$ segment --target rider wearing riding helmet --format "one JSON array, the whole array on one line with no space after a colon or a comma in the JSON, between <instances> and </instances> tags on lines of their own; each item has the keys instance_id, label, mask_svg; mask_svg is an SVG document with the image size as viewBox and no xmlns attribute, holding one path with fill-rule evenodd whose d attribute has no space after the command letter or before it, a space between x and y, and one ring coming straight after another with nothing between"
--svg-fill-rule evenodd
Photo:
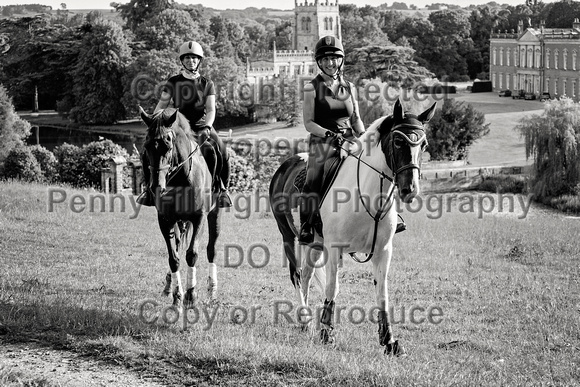
<instances>
[{"instance_id":1,"label":"rider wearing riding helmet","mask_svg":"<svg viewBox=\"0 0 580 387\"><path fill-rule=\"evenodd\" d=\"M155 113L172 105L176 108L188 119L197 141L200 145L203 156L214 179L213 190L219 194L218 203L219 207L231 207L231 201L227 192L230 171L229 160L225 145L213 127L216 112L215 105L215 89L213 81L201 75L198 70L204 56L203 50L200 44L194 41L188 41L179 46L179 59L182 66L181 73L170 78L164 86L160 100L156 106ZM154 205L154 201L148 189L138 199L139 203L146 205ZM145 158L143 162L145 180L148 181L149 175Z\"/></svg>"},{"instance_id":2,"label":"rider wearing riding helmet","mask_svg":"<svg viewBox=\"0 0 580 387\"><path fill-rule=\"evenodd\" d=\"M342 75L342 69L345 55L341 41L333 36L325 36L318 41L315 47L315 57L320 73L304 88L303 119L306 130L310 133L309 148L309 155L300 214L301 226L299 240L301 244L312 243L314 238L313 229L314 223L318 222L318 210L320 202L321 188L325 160L334 153L339 144L339 137L350 138L354 136L359 137L365 130L364 125L360 118L356 95L356 89L352 83L344 79Z\"/></svg>"}]
</instances>

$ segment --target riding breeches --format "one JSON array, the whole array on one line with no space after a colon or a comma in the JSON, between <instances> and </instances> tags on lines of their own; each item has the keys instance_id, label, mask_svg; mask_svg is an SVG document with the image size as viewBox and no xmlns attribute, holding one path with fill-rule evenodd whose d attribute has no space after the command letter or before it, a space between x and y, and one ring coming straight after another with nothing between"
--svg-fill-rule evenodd
<instances>
[{"instance_id":1,"label":"riding breeches","mask_svg":"<svg viewBox=\"0 0 580 387\"><path fill-rule=\"evenodd\" d=\"M199 145L200 144L202 154L208 166L210 172L214 179L214 189L218 191L222 189L227 189L229 182L230 169L228 152L225 145L213 127L193 132Z\"/></svg>"}]
</instances>

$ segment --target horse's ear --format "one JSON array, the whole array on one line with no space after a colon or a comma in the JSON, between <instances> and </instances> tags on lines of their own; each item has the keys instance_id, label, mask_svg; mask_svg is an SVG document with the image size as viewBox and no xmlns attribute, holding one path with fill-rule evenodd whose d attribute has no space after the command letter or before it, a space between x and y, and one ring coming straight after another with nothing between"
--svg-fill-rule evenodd
<instances>
[{"instance_id":1,"label":"horse's ear","mask_svg":"<svg viewBox=\"0 0 580 387\"><path fill-rule=\"evenodd\" d=\"M169 117L165 119L164 120L164 126L171 127L173 124L176 120L178 112L177 108L174 113Z\"/></svg>"},{"instance_id":2,"label":"horse's ear","mask_svg":"<svg viewBox=\"0 0 580 387\"><path fill-rule=\"evenodd\" d=\"M393 116L395 120L395 122L399 122L403 120L404 116L403 106L402 105L399 99L396 100L394 107Z\"/></svg>"},{"instance_id":3,"label":"horse's ear","mask_svg":"<svg viewBox=\"0 0 580 387\"><path fill-rule=\"evenodd\" d=\"M145 112L143 108L139 105L140 115L145 124L149 127L153 121L150 115Z\"/></svg>"},{"instance_id":4,"label":"horse's ear","mask_svg":"<svg viewBox=\"0 0 580 387\"><path fill-rule=\"evenodd\" d=\"M423 123L423 124L428 122L432 119L434 115L437 102L434 102L433 105L418 116L418 120Z\"/></svg>"}]
</instances>

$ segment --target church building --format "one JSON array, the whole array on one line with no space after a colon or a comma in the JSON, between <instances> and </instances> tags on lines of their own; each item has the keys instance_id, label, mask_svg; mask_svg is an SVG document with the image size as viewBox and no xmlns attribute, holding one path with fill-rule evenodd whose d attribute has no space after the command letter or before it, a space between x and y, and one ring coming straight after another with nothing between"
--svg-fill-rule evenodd
<instances>
[{"instance_id":1,"label":"church building","mask_svg":"<svg viewBox=\"0 0 580 387\"><path fill-rule=\"evenodd\" d=\"M302 76L315 76L317 69L313 51L317 41L323 36L332 35L342 40L338 0L331 3L327 0L316 0L312 3L299 3L295 0L295 9L292 21L292 50L277 50L274 42L273 50L261 54L257 54L247 62L246 75L249 82L256 83L261 79L283 75L291 77Z\"/></svg>"}]
</instances>

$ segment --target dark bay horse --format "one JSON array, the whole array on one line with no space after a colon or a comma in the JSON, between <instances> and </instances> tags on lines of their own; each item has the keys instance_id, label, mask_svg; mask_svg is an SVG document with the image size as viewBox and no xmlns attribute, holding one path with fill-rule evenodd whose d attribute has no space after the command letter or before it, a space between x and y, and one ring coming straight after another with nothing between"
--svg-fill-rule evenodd
<instances>
[{"instance_id":1,"label":"dark bay horse","mask_svg":"<svg viewBox=\"0 0 580 387\"><path fill-rule=\"evenodd\" d=\"M149 184L151 190L155 193L158 222L168 250L170 272L166 275L165 295L173 294L173 305L181 307L184 294L179 270L180 262L178 251L179 241L187 240L191 233L191 240L186 252L187 276L185 302L192 303L195 297L196 275L196 266L203 222L207 217L208 229L207 255L209 263L208 290L210 300L214 298L217 288L217 270L214 262L215 254L215 246L220 230L220 211L212 194L212 177L187 119L175 109L169 108L151 115L141 109L141 118L148 127L144 148L150 164L151 175ZM187 226L182 234L177 225L178 221L185 221Z\"/></svg>"},{"instance_id":2,"label":"dark bay horse","mask_svg":"<svg viewBox=\"0 0 580 387\"><path fill-rule=\"evenodd\" d=\"M392 115L376 120L358 140L358 150L350 149L320 206L320 214L323 223L322 235L317 234L313 245L301 247L300 256L296 256L295 242L298 234L291 211L300 203L300 193L295 183L295 178L306 166L308 154L299 154L291 157L282 164L273 177L269 191L272 210L283 238L284 252L289 262L290 276L302 306L308 308L309 285L314 274L322 279L321 283L326 297L322 310L320 339L325 343L334 342L333 327L335 300L338 294L338 265L342 254L350 254L355 260L360 261L361 253L372 262L378 315L380 344L386 347L385 354L404 355L404 349L393 337L388 312L387 276L392 255L392 243L397 223L397 215L394 197L395 190L403 202L410 204L419 192L419 180L422 154L427 144L424 126L433 116L436 103L417 116L404 111L400 101L396 101Z\"/></svg>"}]
</instances>

